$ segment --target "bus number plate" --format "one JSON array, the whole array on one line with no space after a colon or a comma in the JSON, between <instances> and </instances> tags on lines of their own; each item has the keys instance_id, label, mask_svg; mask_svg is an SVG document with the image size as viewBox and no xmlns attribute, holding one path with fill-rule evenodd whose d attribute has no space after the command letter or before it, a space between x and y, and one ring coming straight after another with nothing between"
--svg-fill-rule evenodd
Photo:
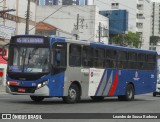
<instances>
[{"instance_id":1,"label":"bus number plate","mask_svg":"<svg viewBox=\"0 0 160 122\"><path fill-rule=\"evenodd\" d=\"M24 92L27 91L23 88L18 88L18 92Z\"/></svg>"}]
</instances>

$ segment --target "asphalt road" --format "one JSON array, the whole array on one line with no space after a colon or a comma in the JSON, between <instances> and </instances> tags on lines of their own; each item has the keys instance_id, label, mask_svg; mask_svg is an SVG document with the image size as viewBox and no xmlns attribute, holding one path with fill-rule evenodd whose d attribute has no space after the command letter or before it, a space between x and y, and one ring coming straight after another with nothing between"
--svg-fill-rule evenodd
<instances>
[{"instance_id":1,"label":"asphalt road","mask_svg":"<svg viewBox=\"0 0 160 122\"><path fill-rule=\"evenodd\" d=\"M82 99L79 103L75 104L64 104L61 98L49 98L45 99L42 103L36 103L32 101L31 100L29 96L15 95L11 95L3 93L1 93L0 96L0 113L160 113L160 96L153 97L152 94L148 94L140 95L135 96L135 100L130 102L124 101L118 101L117 97L108 97L104 99L106 100L99 102L95 102L93 101L89 98L82 98ZM74 122L75 120L60 120L56 120L56 122L63 121L68 121L68 122L72 121ZM90 122L91 120L89 119L87 120L83 120L85 122ZM107 122L106 120L93 120L96 121L102 121ZM113 121L115 122L118 120L113 119L109 121ZM122 122L124 122L129 121L129 120L122 120ZM145 118L144 120L140 120L146 122ZM158 122L160 120L153 120ZM81 120L77 120L75 121L83 121ZM132 121L137 121L135 120L130 120Z\"/></svg>"}]
</instances>

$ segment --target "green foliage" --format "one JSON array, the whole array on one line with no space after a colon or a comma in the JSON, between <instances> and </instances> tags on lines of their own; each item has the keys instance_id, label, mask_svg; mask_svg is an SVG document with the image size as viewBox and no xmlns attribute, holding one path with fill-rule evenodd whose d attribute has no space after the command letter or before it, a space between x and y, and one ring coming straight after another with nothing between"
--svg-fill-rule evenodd
<instances>
[{"instance_id":1,"label":"green foliage","mask_svg":"<svg viewBox=\"0 0 160 122\"><path fill-rule=\"evenodd\" d=\"M140 36L138 33L128 32L128 34L123 34L115 36L111 38L111 42L117 44L124 45L128 45L132 46L136 48L139 48L141 43Z\"/></svg>"}]
</instances>

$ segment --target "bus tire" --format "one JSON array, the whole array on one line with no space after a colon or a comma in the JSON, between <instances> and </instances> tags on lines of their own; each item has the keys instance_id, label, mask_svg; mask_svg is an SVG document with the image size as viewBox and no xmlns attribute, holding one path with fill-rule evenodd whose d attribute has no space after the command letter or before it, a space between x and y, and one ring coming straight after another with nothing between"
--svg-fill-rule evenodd
<instances>
[{"instance_id":1,"label":"bus tire","mask_svg":"<svg viewBox=\"0 0 160 122\"><path fill-rule=\"evenodd\" d=\"M125 99L125 101L130 101L134 100L134 88L132 84L128 84L126 88Z\"/></svg>"},{"instance_id":2,"label":"bus tire","mask_svg":"<svg viewBox=\"0 0 160 122\"><path fill-rule=\"evenodd\" d=\"M44 100L44 97L40 96L30 96L31 99L36 102L40 102Z\"/></svg>"},{"instance_id":3,"label":"bus tire","mask_svg":"<svg viewBox=\"0 0 160 122\"><path fill-rule=\"evenodd\" d=\"M100 101L104 100L104 97L102 96L91 96L91 99L95 101Z\"/></svg>"},{"instance_id":4,"label":"bus tire","mask_svg":"<svg viewBox=\"0 0 160 122\"><path fill-rule=\"evenodd\" d=\"M66 96L62 97L63 101L66 103L77 103L80 99L80 91L79 87L75 84L74 83L70 85L72 86L69 87L68 93L68 96Z\"/></svg>"},{"instance_id":5,"label":"bus tire","mask_svg":"<svg viewBox=\"0 0 160 122\"><path fill-rule=\"evenodd\" d=\"M153 96L155 97L156 96L156 92L153 92Z\"/></svg>"}]
</instances>

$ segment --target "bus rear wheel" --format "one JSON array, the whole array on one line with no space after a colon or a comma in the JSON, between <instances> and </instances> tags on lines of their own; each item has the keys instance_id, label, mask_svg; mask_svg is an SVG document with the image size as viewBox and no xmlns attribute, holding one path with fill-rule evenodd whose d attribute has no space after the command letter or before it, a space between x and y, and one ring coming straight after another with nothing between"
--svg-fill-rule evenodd
<instances>
[{"instance_id":1,"label":"bus rear wheel","mask_svg":"<svg viewBox=\"0 0 160 122\"><path fill-rule=\"evenodd\" d=\"M75 103L79 101L80 99L80 91L79 87L75 84L71 84L71 86L69 88L68 92L68 96L66 96L62 97L64 102L67 103Z\"/></svg>"},{"instance_id":2,"label":"bus rear wheel","mask_svg":"<svg viewBox=\"0 0 160 122\"><path fill-rule=\"evenodd\" d=\"M155 97L156 96L156 92L153 92L153 96Z\"/></svg>"},{"instance_id":3,"label":"bus rear wheel","mask_svg":"<svg viewBox=\"0 0 160 122\"><path fill-rule=\"evenodd\" d=\"M40 102L44 100L44 97L40 96L30 96L31 99L36 102Z\"/></svg>"},{"instance_id":4,"label":"bus rear wheel","mask_svg":"<svg viewBox=\"0 0 160 122\"><path fill-rule=\"evenodd\" d=\"M128 84L126 88L125 100L127 101L131 101L134 100L134 88L132 84Z\"/></svg>"},{"instance_id":5,"label":"bus rear wheel","mask_svg":"<svg viewBox=\"0 0 160 122\"><path fill-rule=\"evenodd\" d=\"M125 95L118 96L118 100L123 101L130 101L134 100L134 88L132 84L128 84L126 88L126 92Z\"/></svg>"}]
</instances>

